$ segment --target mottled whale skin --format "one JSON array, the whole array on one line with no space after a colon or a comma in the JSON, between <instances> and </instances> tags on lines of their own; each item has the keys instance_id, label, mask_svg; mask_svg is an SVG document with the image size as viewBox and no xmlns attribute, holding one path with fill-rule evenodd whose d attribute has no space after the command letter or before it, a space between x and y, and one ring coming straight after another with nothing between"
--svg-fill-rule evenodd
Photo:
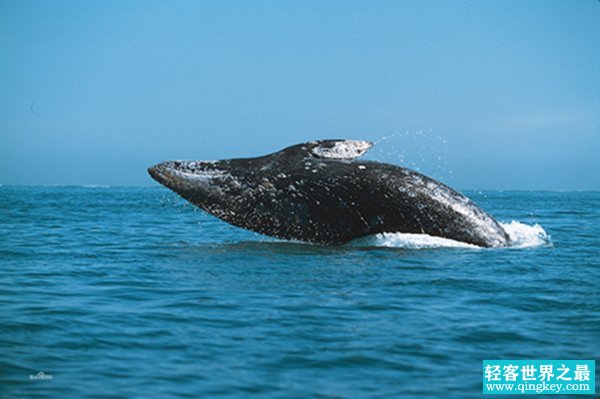
<instances>
[{"instance_id":1,"label":"mottled whale skin","mask_svg":"<svg viewBox=\"0 0 600 399\"><path fill-rule=\"evenodd\" d=\"M391 164L356 159L372 146L371 142L348 140L322 140L292 146L275 153L260 157L214 161L169 161L158 164L148 169L149 174L157 181L207 212L235 226L278 238L303 241L325 245L338 245L363 236L386 232L421 233L447 238L484 247L502 247L508 245L508 236L498 222L468 198L445 185L414 171Z\"/></svg>"}]
</instances>

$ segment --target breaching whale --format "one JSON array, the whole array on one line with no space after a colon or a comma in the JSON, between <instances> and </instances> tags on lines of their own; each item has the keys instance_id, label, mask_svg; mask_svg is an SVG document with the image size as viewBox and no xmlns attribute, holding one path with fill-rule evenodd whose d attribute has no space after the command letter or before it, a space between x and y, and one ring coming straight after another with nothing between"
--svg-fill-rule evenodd
<instances>
[{"instance_id":1,"label":"breaching whale","mask_svg":"<svg viewBox=\"0 0 600 399\"><path fill-rule=\"evenodd\" d=\"M374 145L370 142L350 140L322 140L295 145L265 156L215 161L167 161L148 168L148 172L154 179L205 211L233 225L277 238L297 240L326 245L338 245L363 236L387 232L418 233L447 238L484 247L500 247L508 245L509 237L498 222L468 198L447 186L412 170L391 164L356 159Z\"/></svg>"}]
</instances>

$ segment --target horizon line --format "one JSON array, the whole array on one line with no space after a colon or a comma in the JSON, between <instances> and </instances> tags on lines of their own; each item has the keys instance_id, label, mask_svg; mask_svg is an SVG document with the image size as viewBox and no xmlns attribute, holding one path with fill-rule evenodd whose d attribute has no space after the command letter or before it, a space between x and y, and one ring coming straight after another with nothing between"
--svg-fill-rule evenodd
<instances>
[{"instance_id":1,"label":"horizon line","mask_svg":"<svg viewBox=\"0 0 600 399\"><path fill-rule=\"evenodd\" d=\"M0 183L0 188L5 187L35 187L58 188L95 188L99 189L120 188L140 188L163 189L169 191L169 189L160 185L121 185L99 184L4 184ZM459 188L454 190L459 192L464 191L476 191L499 192L600 192L600 189L542 189L538 188L526 189L519 189L511 188L507 189L495 188Z\"/></svg>"}]
</instances>

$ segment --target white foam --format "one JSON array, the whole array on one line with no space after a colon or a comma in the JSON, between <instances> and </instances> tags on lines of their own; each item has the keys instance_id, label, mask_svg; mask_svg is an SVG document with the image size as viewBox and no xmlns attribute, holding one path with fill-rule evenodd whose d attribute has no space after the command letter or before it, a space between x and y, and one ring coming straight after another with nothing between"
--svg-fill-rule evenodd
<instances>
[{"instance_id":1,"label":"white foam","mask_svg":"<svg viewBox=\"0 0 600 399\"><path fill-rule=\"evenodd\" d=\"M543 228L539 224L529 225L514 220L509 223L500 223L509 236L510 238L510 247L517 248L526 248L542 246L551 244L551 240L550 237Z\"/></svg>"},{"instance_id":2,"label":"white foam","mask_svg":"<svg viewBox=\"0 0 600 399\"><path fill-rule=\"evenodd\" d=\"M353 240L349 245L356 247L374 247L416 249L445 248L466 248L475 249L482 248L475 245L445 238L432 236L425 234L397 233L382 233ZM539 224L529 225L516 221L512 221L509 223L500 223L510 238L510 248L528 248L542 246L551 244L550 237L546 232Z\"/></svg>"},{"instance_id":3,"label":"white foam","mask_svg":"<svg viewBox=\"0 0 600 399\"><path fill-rule=\"evenodd\" d=\"M432 236L425 234L399 233L382 233L365 237L352 241L350 245L360 247L380 247L395 248L416 249L439 248L479 248L478 246L445 238Z\"/></svg>"}]
</instances>

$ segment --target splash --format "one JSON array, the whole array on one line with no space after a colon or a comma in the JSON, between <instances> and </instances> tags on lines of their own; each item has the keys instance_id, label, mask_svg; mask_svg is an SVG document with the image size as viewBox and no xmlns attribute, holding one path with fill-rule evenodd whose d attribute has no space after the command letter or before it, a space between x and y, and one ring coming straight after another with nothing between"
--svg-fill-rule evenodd
<instances>
[{"instance_id":1,"label":"splash","mask_svg":"<svg viewBox=\"0 0 600 399\"><path fill-rule=\"evenodd\" d=\"M446 248L479 248L478 246L445 238L432 236L425 234L399 233L381 233L353 240L350 245L354 247L381 247L392 248L415 249Z\"/></svg>"},{"instance_id":2,"label":"splash","mask_svg":"<svg viewBox=\"0 0 600 399\"><path fill-rule=\"evenodd\" d=\"M382 233L365 237L352 241L349 245L355 247L379 247L390 248L413 249L451 248L479 249L482 247L446 238L432 236L425 234L397 233ZM543 246L551 244L550 236L546 232L539 224L529 225L514 220L509 223L500 223L510 237L510 248L527 248Z\"/></svg>"},{"instance_id":3,"label":"splash","mask_svg":"<svg viewBox=\"0 0 600 399\"><path fill-rule=\"evenodd\" d=\"M411 130L397 131L394 133L379 137L368 137L375 144L374 148L367 153L366 158L376 161L383 162L387 162L408 168L432 177L437 180L449 182L453 182L453 173L448 164L448 141L441 135L435 133L431 128L427 130Z\"/></svg>"},{"instance_id":4,"label":"splash","mask_svg":"<svg viewBox=\"0 0 600 399\"><path fill-rule=\"evenodd\" d=\"M540 224L528 225L514 220L509 223L500 223L509 236L510 238L510 247L517 248L526 248L550 245L551 241L550 237Z\"/></svg>"}]
</instances>

